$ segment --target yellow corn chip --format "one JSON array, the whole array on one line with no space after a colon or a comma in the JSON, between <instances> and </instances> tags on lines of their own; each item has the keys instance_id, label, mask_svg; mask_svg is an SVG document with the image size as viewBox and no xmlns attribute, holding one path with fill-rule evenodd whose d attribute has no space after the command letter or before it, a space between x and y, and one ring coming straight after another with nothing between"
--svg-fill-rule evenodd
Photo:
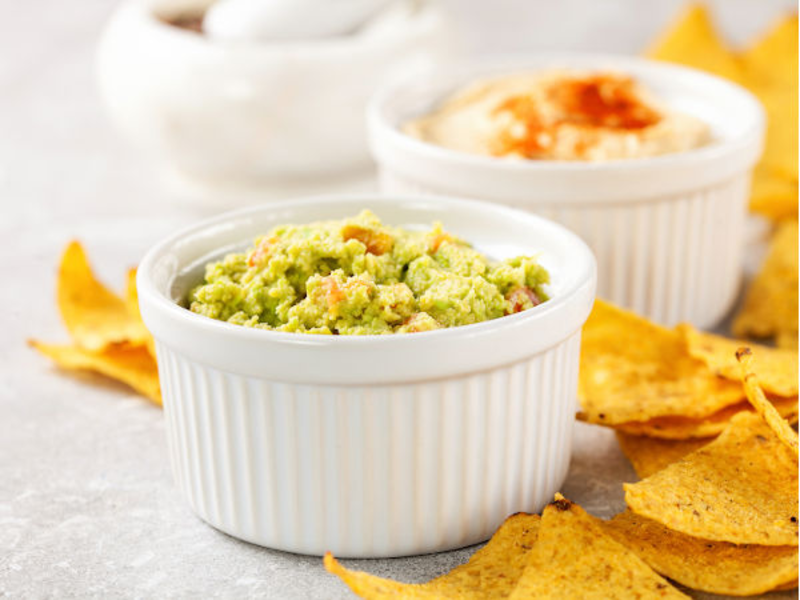
<instances>
[{"instance_id":1,"label":"yellow corn chip","mask_svg":"<svg viewBox=\"0 0 800 600\"><path fill-rule=\"evenodd\" d=\"M776 173L766 166L760 165L754 170L750 204L750 210L776 221L791 218L797 218L798 212L798 186L797 182Z\"/></svg>"},{"instance_id":2,"label":"yellow corn chip","mask_svg":"<svg viewBox=\"0 0 800 600\"><path fill-rule=\"evenodd\" d=\"M603 527L578 506L557 495L556 500L545 508L536 545L530 554L527 566L519 582L511 595L510 599L617 598L686 598L633 553L606 534Z\"/></svg>"},{"instance_id":3,"label":"yellow corn chip","mask_svg":"<svg viewBox=\"0 0 800 600\"><path fill-rule=\"evenodd\" d=\"M695 537L738 544L785 545L797 546L798 472L797 456L779 440L758 415L750 412L743 412L733 417L729 425L717 439L676 463L635 484L624 484L626 503L633 512L654 520L671 529Z\"/></svg>"},{"instance_id":4,"label":"yellow corn chip","mask_svg":"<svg viewBox=\"0 0 800 600\"><path fill-rule=\"evenodd\" d=\"M789 88L798 84L798 18L796 14L786 16L778 20L772 28L745 51L741 57L749 85L754 85L759 88L772 87Z\"/></svg>"},{"instance_id":5,"label":"yellow corn chip","mask_svg":"<svg viewBox=\"0 0 800 600\"><path fill-rule=\"evenodd\" d=\"M126 281L125 295L124 300L128 311L131 316L137 319L141 320L141 316L139 308L138 293L136 282L137 268L133 268L128 270Z\"/></svg>"},{"instance_id":6,"label":"yellow corn chip","mask_svg":"<svg viewBox=\"0 0 800 600\"><path fill-rule=\"evenodd\" d=\"M725 408L710 416L700 419L681 417L662 417L642 422L631 422L615 425L614 428L618 431L633 435L646 436L668 440L682 440L713 437L719 435L727 426L732 417L741 412L752 412L753 408L747 400ZM798 399L794 398L772 398L771 402L781 416L791 423L797 422L798 416Z\"/></svg>"},{"instance_id":7,"label":"yellow corn chip","mask_svg":"<svg viewBox=\"0 0 800 600\"><path fill-rule=\"evenodd\" d=\"M797 349L798 319L798 226L797 221L786 221L779 226L771 242L769 251L760 272L755 278L747 291L742 309L735 318L732 327L734 335L741 337L751 336L758 338L775 337L779 346Z\"/></svg>"},{"instance_id":8,"label":"yellow corn chip","mask_svg":"<svg viewBox=\"0 0 800 600\"><path fill-rule=\"evenodd\" d=\"M126 384L158 405L162 405L157 366L154 360L145 347L113 346L99 352L90 352L76 346L68 346L50 345L35 341L30 341L33 347L56 362L62 368L72 370L87 370L99 373Z\"/></svg>"},{"instance_id":9,"label":"yellow corn chip","mask_svg":"<svg viewBox=\"0 0 800 600\"><path fill-rule=\"evenodd\" d=\"M663 416L675 416L702 418L743 400L744 395L740 385L713 375L704 363L689 356L680 334L657 325L598 299L583 331L579 380L579 393L582 409L580 419L590 422L611 425L636 421L644 421Z\"/></svg>"},{"instance_id":10,"label":"yellow corn chip","mask_svg":"<svg viewBox=\"0 0 800 600\"><path fill-rule=\"evenodd\" d=\"M796 14L782 19L762 38L744 52L741 58L747 87L757 95L766 109L768 123L764 154L761 163L764 167L789 181L796 190L798 174L798 23ZM795 211L785 216L797 216L795 200Z\"/></svg>"},{"instance_id":11,"label":"yellow corn chip","mask_svg":"<svg viewBox=\"0 0 800 600\"><path fill-rule=\"evenodd\" d=\"M617 431L636 436L645 436L667 440L682 440L715 437L723 431L732 417L740 412L748 410L749 406L748 402L741 402L724 408L714 414L699 419L676 416L670 416L660 417L646 421L622 423L614 426Z\"/></svg>"},{"instance_id":12,"label":"yellow corn chip","mask_svg":"<svg viewBox=\"0 0 800 600\"><path fill-rule=\"evenodd\" d=\"M138 291L136 285L136 279L137 269L129 269L125 294L125 300L126 306L131 317L140 323L142 327L146 332L145 344L152 357L156 358L155 342L153 337L146 329L140 313L138 297Z\"/></svg>"},{"instance_id":13,"label":"yellow corn chip","mask_svg":"<svg viewBox=\"0 0 800 600\"><path fill-rule=\"evenodd\" d=\"M796 184L798 179L798 92L796 86L792 89L780 89L772 88L759 90L753 89L765 109L767 120L767 127L763 154L759 163L780 176Z\"/></svg>"},{"instance_id":14,"label":"yellow corn chip","mask_svg":"<svg viewBox=\"0 0 800 600\"><path fill-rule=\"evenodd\" d=\"M798 551L797 546L774 546L738 545L725 542L712 542L673 531L654 521L625 511L604 524L605 531L620 543L626 546L657 572L670 579L693 589L718 594L727 594L739 596L761 594L777 589L783 585L792 585L797 578Z\"/></svg>"},{"instance_id":15,"label":"yellow corn chip","mask_svg":"<svg viewBox=\"0 0 800 600\"><path fill-rule=\"evenodd\" d=\"M80 347L90 351L100 351L114 344L125 343L136 345L144 343L147 333L141 322L131 318L124 301L108 289L94 277L83 249L78 242L72 242L67 248L63 256L59 270L58 286L58 303L64 322L72 337Z\"/></svg>"},{"instance_id":16,"label":"yellow corn chip","mask_svg":"<svg viewBox=\"0 0 800 600\"><path fill-rule=\"evenodd\" d=\"M734 340L711 334L698 331L688 324L682 324L678 328L686 343L689 354L702 361L716 374L732 381L741 381L741 367L736 357L737 350L748 344L740 340ZM768 393L783 397L798 396L798 354L796 350L771 348L750 344L755 354L754 369L758 372L760 384Z\"/></svg>"},{"instance_id":17,"label":"yellow corn chip","mask_svg":"<svg viewBox=\"0 0 800 600\"><path fill-rule=\"evenodd\" d=\"M750 348L742 348L736 355L741 365L741 375L748 400L778 438L798 455L798 435L778 412L772 404L766 397L760 385L760 378L753 371L754 358Z\"/></svg>"},{"instance_id":18,"label":"yellow corn chip","mask_svg":"<svg viewBox=\"0 0 800 600\"><path fill-rule=\"evenodd\" d=\"M616 435L620 447L640 478L645 478L682 458L709 443L714 438L702 438L682 440L667 440L645 436L631 435L617 430Z\"/></svg>"},{"instance_id":19,"label":"yellow corn chip","mask_svg":"<svg viewBox=\"0 0 800 600\"><path fill-rule=\"evenodd\" d=\"M795 579L794 581L778 586L775 589L774 587L775 591L781 591L792 590L798 588L798 579Z\"/></svg>"},{"instance_id":20,"label":"yellow corn chip","mask_svg":"<svg viewBox=\"0 0 800 600\"><path fill-rule=\"evenodd\" d=\"M743 77L742 69L733 52L729 50L717 34L706 9L701 4L689 5L678 19L647 51L647 56L654 59L678 63L705 71L739 82Z\"/></svg>"},{"instance_id":21,"label":"yellow corn chip","mask_svg":"<svg viewBox=\"0 0 800 600\"><path fill-rule=\"evenodd\" d=\"M522 574L527 562L527 557L536 542L540 520L539 516L520 513L508 518L484 547L476 552L467 564L458 567L449 573L424 584L406 584L347 569L337 562L330 553L325 555L324 564L326 569L344 581L357 596L367 599L401 598L432 599L436 598L471 599L475 600L508 597Z\"/></svg>"}]
</instances>

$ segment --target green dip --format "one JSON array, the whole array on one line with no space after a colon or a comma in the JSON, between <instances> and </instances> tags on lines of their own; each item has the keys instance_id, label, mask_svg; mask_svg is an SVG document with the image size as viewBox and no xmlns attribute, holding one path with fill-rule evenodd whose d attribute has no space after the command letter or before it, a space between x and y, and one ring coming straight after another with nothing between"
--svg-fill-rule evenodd
<instances>
[{"instance_id":1,"label":"green dip","mask_svg":"<svg viewBox=\"0 0 800 600\"><path fill-rule=\"evenodd\" d=\"M440 223L425 231L412 231L386 226L371 211L364 211L354 218L303 225L281 225L255 241L255 246L243 253L226 255L223 260L206 265L204 281L190 292L189 308L196 313L238 325L287 332L354 335L417 332L476 323L529 309L548 299L542 287L550 281L547 271L532 257L518 257L494 263L461 240L443 231Z\"/></svg>"}]
</instances>

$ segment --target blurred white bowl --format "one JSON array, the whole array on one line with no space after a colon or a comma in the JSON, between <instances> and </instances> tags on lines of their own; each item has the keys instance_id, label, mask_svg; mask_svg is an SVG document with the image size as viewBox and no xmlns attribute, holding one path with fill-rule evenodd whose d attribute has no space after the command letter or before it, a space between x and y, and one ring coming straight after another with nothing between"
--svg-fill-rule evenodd
<instances>
[{"instance_id":1,"label":"blurred white bowl","mask_svg":"<svg viewBox=\"0 0 800 600\"><path fill-rule=\"evenodd\" d=\"M369 96L385 78L420 69L447 57L450 45L447 25L436 7L426 3L402 2L356 35L307 41L262 43L213 42L205 36L165 23L166 19L189 13L203 13L210 0L130 0L122 4L110 20L100 42L97 59L99 86L110 116L124 134L158 160L202 184L259 184L270 178L291 180L309 176L358 171L369 166L363 115Z\"/></svg>"}]
</instances>

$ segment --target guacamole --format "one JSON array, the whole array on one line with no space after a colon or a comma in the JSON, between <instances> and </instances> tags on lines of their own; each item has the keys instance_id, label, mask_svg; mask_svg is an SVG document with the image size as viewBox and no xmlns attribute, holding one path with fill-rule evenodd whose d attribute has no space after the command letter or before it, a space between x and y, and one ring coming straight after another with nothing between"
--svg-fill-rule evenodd
<instances>
[{"instance_id":1,"label":"guacamole","mask_svg":"<svg viewBox=\"0 0 800 600\"><path fill-rule=\"evenodd\" d=\"M365 210L354 218L301 225L283 225L256 239L254 246L243 253L229 254L219 261L206 264L204 281L189 293L189 309L196 313L243 326L287 332L352 335L418 332L477 323L529 309L548 299L543 287L550 280L547 272L534 257L524 256L494 262L436 224L427 231L410 231L385 225L371 212Z\"/></svg>"}]
</instances>

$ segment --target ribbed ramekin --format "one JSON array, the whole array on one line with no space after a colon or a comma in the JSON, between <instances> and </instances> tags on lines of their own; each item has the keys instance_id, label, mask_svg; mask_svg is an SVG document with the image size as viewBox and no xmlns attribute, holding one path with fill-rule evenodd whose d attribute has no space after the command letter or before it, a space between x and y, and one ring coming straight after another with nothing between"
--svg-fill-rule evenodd
<instances>
[{"instance_id":1,"label":"ribbed ramekin","mask_svg":"<svg viewBox=\"0 0 800 600\"><path fill-rule=\"evenodd\" d=\"M390 84L375 96L367 113L372 151L379 166L382 191L389 193L424 193L471 197L526 209L562 223L582 237L594 251L598 262L598 295L665 324L689 321L700 327L714 326L730 309L740 287L744 229L751 170L761 151L764 126L763 112L757 100L744 89L716 77L682 67L630 57L586 55L547 55L521 60L509 60L436 70L415 78ZM423 142L401 132L403 123L433 109L444 97L473 81L501 74L560 67L586 69L608 69L629 73L650 88L671 108L698 116L712 126L713 143L695 150L650 158L600 162L523 161L464 154Z\"/></svg>"},{"instance_id":2,"label":"ribbed ramekin","mask_svg":"<svg viewBox=\"0 0 800 600\"><path fill-rule=\"evenodd\" d=\"M343 196L299 200L230 213L178 233L152 249L139 266L138 283L143 318L156 340L170 451L176 480L197 515L218 529L250 542L293 552L361 557L398 556L449 549L485 540L511 512L539 510L560 487L569 465L579 357L580 329L592 306L597 273L592 253L579 238L561 226L531 214L484 203L443 198ZM384 336L320 336L255 330L208 319L182 308L178 302L200 275L202 263L243 247L276 224L346 217L365 208L373 209L385 222L412 227L442 221L446 228L495 258L535 252L552 276L551 299L529 311L470 326L422 333Z\"/></svg>"}]
</instances>

